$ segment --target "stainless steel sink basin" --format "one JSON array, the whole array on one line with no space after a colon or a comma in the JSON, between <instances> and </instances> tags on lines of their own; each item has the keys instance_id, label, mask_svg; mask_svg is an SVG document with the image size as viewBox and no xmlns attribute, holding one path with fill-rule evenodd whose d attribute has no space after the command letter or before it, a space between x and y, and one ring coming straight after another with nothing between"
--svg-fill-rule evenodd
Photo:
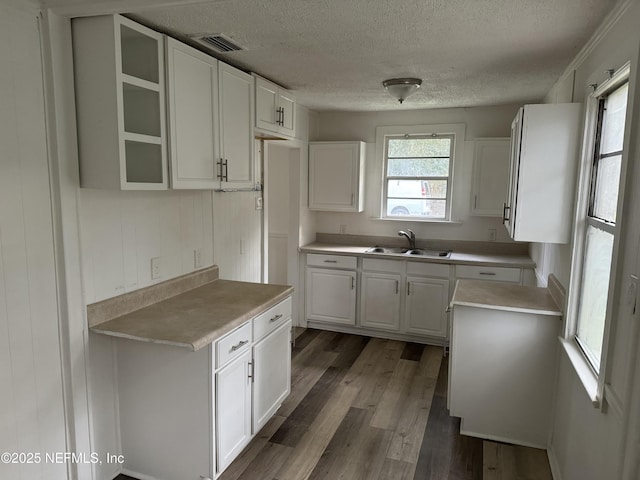
<instances>
[{"instance_id":1,"label":"stainless steel sink basin","mask_svg":"<svg viewBox=\"0 0 640 480\"><path fill-rule=\"evenodd\" d=\"M410 249L398 247L387 247L375 246L365 250L365 253L370 253L387 254L407 256L408 255L425 257L446 258L450 258L451 251L441 250L415 249Z\"/></svg>"},{"instance_id":2,"label":"stainless steel sink basin","mask_svg":"<svg viewBox=\"0 0 640 480\"><path fill-rule=\"evenodd\" d=\"M375 246L365 250L365 253L373 253L396 254L404 254L410 251L406 248L396 247L385 247Z\"/></svg>"}]
</instances>

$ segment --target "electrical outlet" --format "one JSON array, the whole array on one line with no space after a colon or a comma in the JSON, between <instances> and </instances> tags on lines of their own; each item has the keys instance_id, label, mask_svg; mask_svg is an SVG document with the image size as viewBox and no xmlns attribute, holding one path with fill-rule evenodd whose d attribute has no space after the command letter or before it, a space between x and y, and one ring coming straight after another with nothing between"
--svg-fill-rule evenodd
<instances>
[{"instance_id":1,"label":"electrical outlet","mask_svg":"<svg viewBox=\"0 0 640 480\"><path fill-rule=\"evenodd\" d=\"M262 210L263 208L263 197L261 196L255 198L255 209L258 210Z\"/></svg>"},{"instance_id":2,"label":"electrical outlet","mask_svg":"<svg viewBox=\"0 0 640 480\"><path fill-rule=\"evenodd\" d=\"M161 274L161 258L159 257L153 257L155 258L151 258L151 277L152 279L156 279L160 278Z\"/></svg>"},{"instance_id":3,"label":"electrical outlet","mask_svg":"<svg viewBox=\"0 0 640 480\"><path fill-rule=\"evenodd\" d=\"M340 234L346 234L347 232L347 225L342 224L341 226L340 224L339 230Z\"/></svg>"},{"instance_id":4,"label":"electrical outlet","mask_svg":"<svg viewBox=\"0 0 640 480\"><path fill-rule=\"evenodd\" d=\"M202 267L203 263L203 253L201 248L199 248L194 250L194 268L198 268Z\"/></svg>"},{"instance_id":5,"label":"electrical outlet","mask_svg":"<svg viewBox=\"0 0 640 480\"><path fill-rule=\"evenodd\" d=\"M489 229L488 232L488 240L491 241L496 241L496 237L497 233L496 229Z\"/></svg>"}]
</instances>

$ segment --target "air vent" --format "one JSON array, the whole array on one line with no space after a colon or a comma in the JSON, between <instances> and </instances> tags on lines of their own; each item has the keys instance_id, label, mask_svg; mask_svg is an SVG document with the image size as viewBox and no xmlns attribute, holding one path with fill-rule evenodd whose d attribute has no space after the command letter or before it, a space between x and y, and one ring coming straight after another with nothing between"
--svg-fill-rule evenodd
<instances>
[{"instance_id":1,"label":"air vent","mask_svg":"<svg viewBox=\"0 0 640 480\"><path fill-rule=\"evenodd\" d=\"M244 50L244 48L238 45L222 34L199 34L191 36L191 37L209 48L219 53L225 53Z\"/></svg>"}]
</instances>

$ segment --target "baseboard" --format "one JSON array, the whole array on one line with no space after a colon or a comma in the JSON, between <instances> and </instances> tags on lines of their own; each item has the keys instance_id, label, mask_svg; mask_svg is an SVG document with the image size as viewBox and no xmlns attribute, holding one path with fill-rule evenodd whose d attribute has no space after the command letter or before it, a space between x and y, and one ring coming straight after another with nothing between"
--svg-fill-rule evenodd
<instances>
[{"instance_id":1,"label":"baseboard","mask_svg":"<svg viewBox=\"0 0 640 480\"><path fill-rule=\"evenodd\" d=\"M371 329L355 326L332 324L325 323L311 320L307 320L307 328L310 328L335 332L366 336L401 341L410 342L429 345L446 347L448 343L446 339L442 338L423 336L393 332L389 332L382 330Z\"/></svg>"},{"instance_id":2,"label":"baseboard","mask_svg":"<svg viewBox=\"0 0 640 480\"><path fill-rule=\"evenodd\" d=\"M123 468L121 473L128 476L141 480L160 480L160 479L134 471L124 468Z\"/></svg>"},{"instance_id":3,"label":"baseboard","mask_svg":"<svg viewBox=\"0 0 640 480\"><path fill-rule=\"evenodd\" d=\"M547 449L547 454L549 462L553 480L563 480L560 472L560 468L556 457L551 445Z\"/></svg>"}]
</instances>

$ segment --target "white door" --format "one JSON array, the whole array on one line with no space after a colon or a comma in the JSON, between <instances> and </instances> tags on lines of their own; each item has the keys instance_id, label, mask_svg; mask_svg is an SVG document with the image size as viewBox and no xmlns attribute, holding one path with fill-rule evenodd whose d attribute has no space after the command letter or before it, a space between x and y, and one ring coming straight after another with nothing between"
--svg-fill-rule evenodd
<instances>
[{"instance_id":1,"label":"white door","mask_svg":"<svg viewBox=\"0 0 640 480\"><path fill-rule=\"evenodd\" d=\"M289 320L254 345L253 398L253 431L258 432L272 416L290 392L291 372L291 320Z\"/></svg>"},{"instance_id":2,"label":"white door","mask_svg":"<svg viewBox=\"0 0 640 480\"><path fill-rule=\"evenodd\" d=\"M251 353L250 349L216 373L216 432L217 466L219 472L223 471L241 451L251 439L251 380L250 376L251 362Z\"/></svg>"},{"instance_id":3,"label":"white door","mask_svg":"<svg viewBox=\"0 0 640 480\"><path fill-rule=\"evenodd\" d=\"M214 189L219 183L218 175L218 100L217 96L218 86L217 60L190 47L167 37L168 97L168 104L171 153L170 164L172 185L173 189L204 188Z\"/></svg>"},{"instance_id":4,"label":"white door","mask_svg":"<svg viewBox=\"0 0 640 480\"><path fill-rule=\"evenodd\" d=\"M356 284L356 272L315 268L307 268L306 288L306 312L308 320L355 325Z\"/></svg>"},{"instance_id":5,"label":"white door","mask_svg":"<svg viewBox=\"0 0 640 480\"><path fill-rule=\"evenodd\" d=\"M393 331L398 331L400 326L400 284L401 276L396 274L362 272L361 309L361 319L360 324L364 327L388 330Z\"/></svg>"},{"instance_id":6,"label":"white door","mask_svg":"<svg viewBox=\"0 0 640 480\"><path fill-rule=\"evenodd\" d=\"M449 279L437 279L408 276L407 281L406 322L406 332L445 338L447 333L447 315L446 311L448 299Z\"/></svg>"},{"instance_id":7,"label":"white door","mask_svg":"<svg viewBox=\"0 0 640 480\"><path fill-rule=\"evenodd\" d=\"M260 78L256 78L256 127L268 131L277 132L278 128L276 113L278 106L278 86Z\"/></svg>"},{"instance_id":8,"label":"white door","mask_svg":"<svg viewBox=\"0 0 640 480\"><path fill-rule=\"evenodd\" d=\"M248 188L254 186L254 151L253 116L254 100L253 85L254 77L224 63L219 63L219 76L218 80L220 113L220 156L226 164L223 170L224 178L222 184L222 188Z\"/></svg>"}]
</instances>

